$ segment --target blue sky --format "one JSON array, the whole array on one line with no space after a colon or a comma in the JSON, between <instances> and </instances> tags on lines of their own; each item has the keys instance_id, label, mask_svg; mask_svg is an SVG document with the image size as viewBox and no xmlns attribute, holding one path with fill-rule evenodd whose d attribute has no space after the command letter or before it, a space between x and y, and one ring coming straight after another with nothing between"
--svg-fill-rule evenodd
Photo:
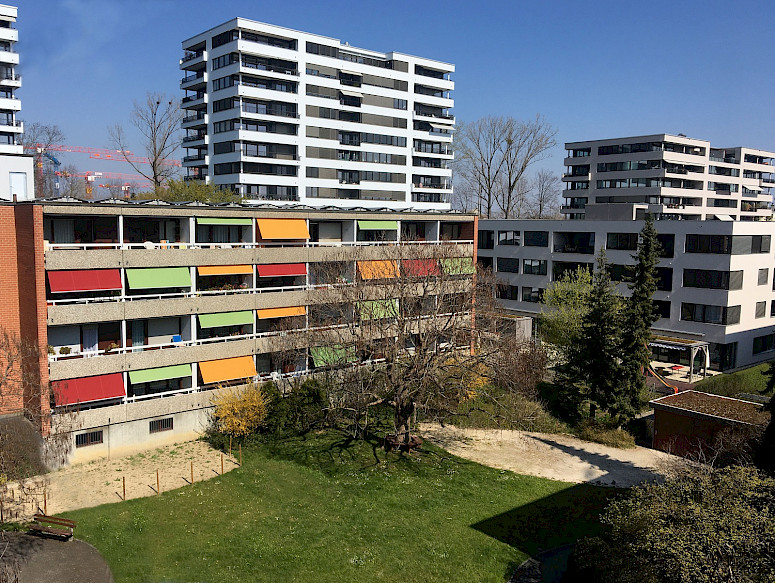
<instances>
[{"instance_id":1,"label":"blue sky","mask_svg":"<svg viewBox=\"0 0 775 583\"><path fill-rule=\"evenodd\" d=\"M15 0L19 8L22 119L57 124L65 131L68 144L107 148L107 126L117 122L126 123L133 99L141 99L147 90L158 90L179 96L181 40L237 16L334 37L358 47L415 54L456 64L455 115L464 121L495 113L528 119L540 112L558 128L558 142L663 132L687 134L723 146L742 145L775 151L775 42L771 23L775 22L775 2L738 0L544 1L360 1L342 3L314 0L275 2L227 0ZM543 165L560 173L564 151L560 145ZM70 154L65 159L85 170L100 169L85 156ZM117 164L103 169L126 171Z\"/></svg>"}]
</instances>

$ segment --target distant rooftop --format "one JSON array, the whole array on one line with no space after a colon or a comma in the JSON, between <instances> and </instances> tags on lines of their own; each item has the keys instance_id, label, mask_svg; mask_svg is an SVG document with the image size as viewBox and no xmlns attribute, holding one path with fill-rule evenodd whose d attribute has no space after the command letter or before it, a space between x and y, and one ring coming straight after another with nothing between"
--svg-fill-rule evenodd
<instances>
[{"instance_id":1,"label":"distant rooftop","mask_svg":"<svg viewBox=\"0 0 775 583\"><path fill-rule=\"evenodd\" d=\"M763 405L742 400L690 390L652 400L650 404L656 409L671 410L680 410L702 417L720 419L751 425L763 426L769 424L771 414L763 410Z\"/></svg>"}]
</instances>

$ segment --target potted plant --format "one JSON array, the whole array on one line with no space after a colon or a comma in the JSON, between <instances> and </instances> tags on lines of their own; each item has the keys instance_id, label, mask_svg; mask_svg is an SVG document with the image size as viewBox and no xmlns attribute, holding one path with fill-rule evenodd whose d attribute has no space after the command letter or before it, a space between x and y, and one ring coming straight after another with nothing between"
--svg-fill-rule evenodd
<instances>
[{"instance_id":1,"label":"potted plant","mask_svg":"<svg viewBox=\"0 0 775 583\"><path fill-rule=\"evenodd\" d=\"M54 355L56 354L56 350L55 349L52 345L48 345L48 354L50 355Z\"/></svg>"},{"instance_id":2,"label":"potted plant","mask_svg":"<svg viewBox=\"0 0 775 583\"><path fill-rule=\"evenodd\" d=\"M115 351L119 349L120 348L118 344L114 342L113 342L108 346L107 351L108 352Z\"/></svg>"}]
</instances>

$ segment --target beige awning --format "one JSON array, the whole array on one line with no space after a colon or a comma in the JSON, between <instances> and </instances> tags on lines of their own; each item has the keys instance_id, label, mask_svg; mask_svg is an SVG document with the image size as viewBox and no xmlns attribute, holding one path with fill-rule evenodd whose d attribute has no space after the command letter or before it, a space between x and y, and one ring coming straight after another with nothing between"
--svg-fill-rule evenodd
<instances>
[{"instance_id":1,"label":"beige awning","mask_svg":"<svg viewBox=\"0 0 775 583\"><path fill-rule=\"evenodd\" d=\"M753 185L743 184L743 187L751 191L760 192L762 192L762 188L757 185Z\"/></svg>"},{"instance_id":2,"label":"beige awning","mask_svg":"<svg viewBox=\"0 0 775 583\"><path fill-rule=\"evenodd\" d=\"M362 94L357 92L345 90L343 89L339 89L340 93L346 96L360 98L364 97L363 96Z\"/></svg>"},{"instance_id":3,"label":"beige awning","mask_svg":"<svg viewBox=\"0 0 775 583\"><path fill-rule=\"evenodd\" d=\"M346 70L341 70L338 72L343 73L349 75L360 76L364 75L362 73Z\"/></svg>"},{"instance_id":4,"label":"beige awning","mask_svg":"<svg viewBox=\"0 0 775 583\"><path fill-rule=\"evenodd\" d=\"M452 125L446 125L434 123L429 123L429 124L432 128L436 129L447 130L454 129Z\"/></svg>"}]
</instances>

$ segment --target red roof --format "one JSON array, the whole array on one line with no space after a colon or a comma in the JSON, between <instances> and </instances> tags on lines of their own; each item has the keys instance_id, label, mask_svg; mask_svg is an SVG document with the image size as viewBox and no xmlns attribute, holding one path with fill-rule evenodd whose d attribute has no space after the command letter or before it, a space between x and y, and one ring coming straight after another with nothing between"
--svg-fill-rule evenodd
<instances>
[{"instance_id":1,"label":"red roof","mask_svg":"<svg viewBox=\"0 0 775 583\"><path fill-rule=\"evenodd\" d=\"M404 259L401 264L405 275L419 277L433 275L440 275L440 268L437 260L433 259Z\"/></svg>"},{"instance_id":2,"label":"red roof","mask_svg":"<svg viewBox=\"0 0 775 583\"><path fill-rule=\"evenodd\" d=\"M117 269L101 269L97 270L48 271L48 275L49 285L52 292L57 293L116 290L120 290L122 286L120 271Z\"/></svg>"},{"instance_id":3,"label":"red roof","mask_svg":"<svg viewBox=\"0 0 775 583\"><path fill-rule=\"evenodd\" d=\"M56 405L60 406L121 397L125 395L123 376L120 372L111 374L87 377L52 382Z\"/></svg>"},{"instance_id":4,"label":"red roof","mask_svg":"<svg viewBox=\"0 0 775 583\"><path fill-rule=\"evenodd\" d=\"M302 276L307 274L306 265L305 263L290 263L286 264L257 265L259 277L269 277L292 276Z\"/></svg>"}]
</instances>

